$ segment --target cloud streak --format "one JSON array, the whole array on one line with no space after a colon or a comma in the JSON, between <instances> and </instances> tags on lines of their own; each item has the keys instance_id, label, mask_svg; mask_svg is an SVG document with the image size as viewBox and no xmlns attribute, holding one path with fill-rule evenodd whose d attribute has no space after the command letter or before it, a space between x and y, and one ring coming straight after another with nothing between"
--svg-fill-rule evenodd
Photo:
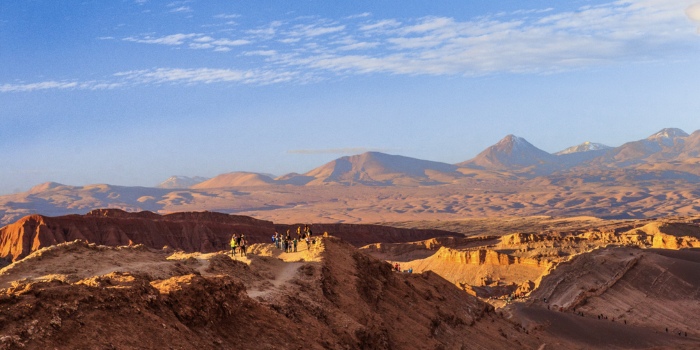
<instances>
[{"instance_id":1,"label":"cloud streak","mask_svg":"<svg viewBox=\"0 0 700 350\"><path fill-rule=\"evenodd\" d=\"M221 83L233 83L263 85L295 81L296 82L312 81L314 77L295 71L273 70L262 70L258 69L250 70L200 68L191 69L172 68L157 68L153 69L119 72L113 75L113 79L105 81L65 82L49 81L34 83L6 84L0 85L0 92L27 92L43 90L100 90L147 85L170 84L174 85L181 84L187 85Z\"/></svg>"},{"instance_id":2,"label":"cloud streak","mask_svg":"<svg viewBox=\"0 0 700 350\"><path fill-rule=\"evenodd\" d=\"M355 148L347 148L325 149L307 149L289 150L284 153L291 154L313 155L318 154L359 154L367 152L386 152L399 150L394 148L377 148L357 147Z\"/></svg>"},{"instance_id":3,"label":"cloud streak","mask_svg":"<svg viewBox=\"0 0 700 350\"><path fill-rule=\"evenodd\" d=\"M216 52L214 57L226 57L233 67L218 68L167 68L139 69L118 73L99 82L52 81L0 85L0 92L22 92L57 89L106 89L125 86L168 83L188 85L233 82L248 84L305 83L347 75L378 74L473 76L501 73L529 74L554 73L603 65L673 59L696 52L699 38L695 35L696 25L692 21L700 22L700 5L694 0L621 0L594 6L585 6L570 12L558 12L550 8L521 10L464 20L446 17L427 17L399 20L388 18L374 19L367 13L334 20L315 17L301 17L284 21L277 20L261 26L237 30L237 37L221 37L220 32L206 33L180 33L158 36L152 34L134 35L121 39L125 42ZM233 13L212 16L217 19L236 18ZM183 7L186 2L178 1L167 6L176 9ZM241 70L235 66L252 67ZM178 55L187 50L173 51Z\"/></svg>"}]
</instances>

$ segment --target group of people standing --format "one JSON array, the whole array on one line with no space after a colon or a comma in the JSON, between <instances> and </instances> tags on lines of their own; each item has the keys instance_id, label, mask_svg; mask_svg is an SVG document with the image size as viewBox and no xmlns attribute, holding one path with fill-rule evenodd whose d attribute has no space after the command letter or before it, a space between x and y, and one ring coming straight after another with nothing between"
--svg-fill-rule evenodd
<instances>
[{"instance_id":1,"label":"group of people standing","mask_svg":"<svg viewBox=\"0 0 700 350\"><path fill-rule=\"evenodd\" d=\"M231 256L235 256L237 249L241 257L246 255L246 251L247 239L244 234L238 235L234 233L230 243L231 247Z\"/></svg>"},{"instance_id":2,"label":"group of people standing","mask_svg":"<svg viewBox=\"0 0 700 350\"><path fill-rule=\"evenodd\" d=\"M305 225L302 231L301 225L297 229L297 237L292 237L288 229L285 236L281 235L276 231L272 237L272 241L278 249L280 249L288 253L297 252L297 246L300 241L305 241L308 249L316 241L311 239L312 232L309 226ZM234 233L230 241L231 251L231 255L235 256L237 252L241 256L246 256L247 239L244 234L239 235Z\"/></svg>"},{"instance_id":3,"label":"group of people standing","mask_svg":"<svg viewBox=\"0 0 700 350\"><path fill-rule=\"evenodd\" d=\"M311 244L316 242L311 240L312 232L309 226L305 225L302 232L301 226L297 227L297 237L292 237L288 228L286 235L280 235L276 230L275 233L271 238L277 249L280 249L288 253L297 252L297 246L300 241L305 241L308 250Z\"/></svg>"}]
</instances>

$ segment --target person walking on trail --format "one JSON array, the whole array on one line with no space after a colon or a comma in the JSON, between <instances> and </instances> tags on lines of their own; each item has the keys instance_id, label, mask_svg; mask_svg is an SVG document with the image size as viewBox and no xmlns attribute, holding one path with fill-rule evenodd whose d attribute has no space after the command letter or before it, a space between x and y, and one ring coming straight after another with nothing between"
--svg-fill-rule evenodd
<instances>
[{"instance_id":1,"label":"person walking on trail","mask_svg":"<svg viewBox=\"0 0 700 350\"><path fill-rule=\"evenodd\" d=\"M235 252L237 245L237 234L234 233L234 234L231 239L230 243L231 249L231 256L235 256Z\"/></svg>"},{"instance_id":2,"label":"person walking on trail","mask_svg":"<svg viewBox=\"0 0 700 350\"><path fill-rule=\"evenodd\" d=\"M310 250L310 244L311 244L309 236L307 235L305 239L306 244L307 246L307 250Z\"/></svg>"},{"instance_id":3,"label":"person walking on trail","mask_svg":"<svg viewBox=\"0 0 700 350\"><path fill-rule=\"evenodd\" d=\"M244 235L241 235L240 240L240 256L247 256L246 251L246 240L247 240Z\"/></svg>"},{"instance_id":4,"label":"person walking on trail","mask_svg":"<svg viewBox=\"0 0 700 350\"><path fill-rule=\"evenodd\" d=\"M297 252L297 238L294 238L293 242L293 246L294 252Z\"/></svg>"}]
</instances>

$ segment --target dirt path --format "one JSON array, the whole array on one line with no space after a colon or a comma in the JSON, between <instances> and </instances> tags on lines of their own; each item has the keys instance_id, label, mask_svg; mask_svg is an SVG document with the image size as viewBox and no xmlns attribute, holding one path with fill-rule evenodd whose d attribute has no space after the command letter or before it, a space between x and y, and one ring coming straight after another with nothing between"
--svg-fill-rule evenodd
<instances>
[{"instance_id":1,"label":"dirt path","mask_svg":"<svg viewBox=\"0 0 700 350\"><path fill-rule=\"evenodd\" d=\"M300 262L288 262L290 263L285 263L283 268L279 270L275 277L271 282L272 286L268 288L261 290L257 289L248 291L249 297L254 298L262 297L263 298L277 291L281 290L283 286L295 276L298 270L304 263Z\"/></svg>"}]
</instances>

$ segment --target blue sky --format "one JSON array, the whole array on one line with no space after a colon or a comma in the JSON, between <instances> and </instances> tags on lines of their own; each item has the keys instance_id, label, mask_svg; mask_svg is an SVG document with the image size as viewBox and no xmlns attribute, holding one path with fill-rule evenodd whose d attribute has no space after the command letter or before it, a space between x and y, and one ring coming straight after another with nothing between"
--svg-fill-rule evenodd
<instances>
[{"instance_id":1,"label":"blue sky","mask_svg":"<svg viewBox=\"0 0 700 350\"><path fill-rule=\"evenodd\" d=\"M690 132L700 129L700 99L698 95L700 2L693 0L556 1L244 1L79 1L0 1L0 195L24 190L47 180L76 185L99 183L152 186L172 175L209 176L240 170L273 173L304 172L340 156L372 150L452 163L468 160L509 133L515 134L552 153L588 140L615 146L649 136L663 127L678 127Z\"/></svg>"}]
</instances>

